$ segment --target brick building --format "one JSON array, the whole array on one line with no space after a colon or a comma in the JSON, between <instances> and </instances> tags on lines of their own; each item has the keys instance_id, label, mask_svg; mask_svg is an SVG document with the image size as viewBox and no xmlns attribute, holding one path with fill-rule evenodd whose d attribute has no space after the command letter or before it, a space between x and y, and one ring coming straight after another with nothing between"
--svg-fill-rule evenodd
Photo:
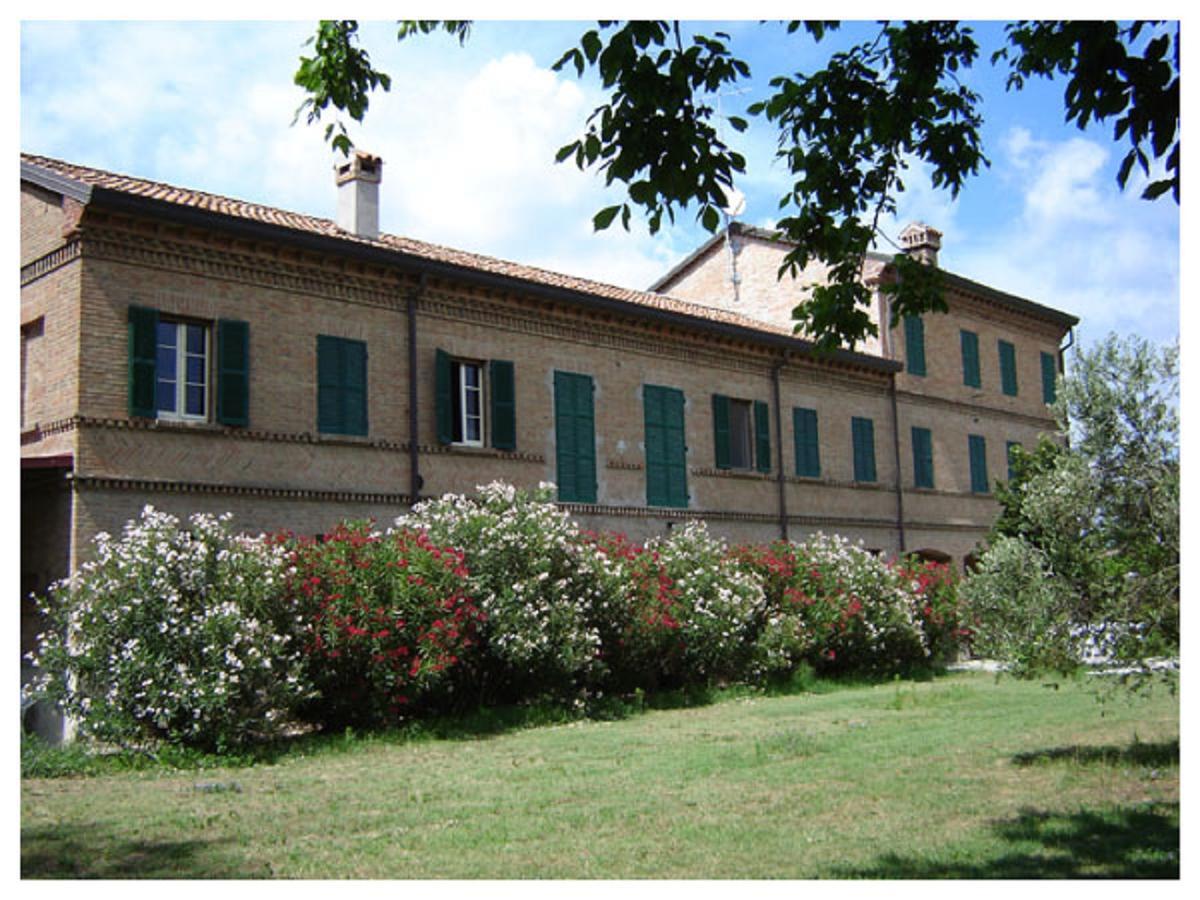
<instances>
[{"instance_id":1,"label":"brick building","mask_svg":"<svg viewBox=\"0 0 1200 900\"><path fill-rule=\"evenodd\" d=\"M339 223L29 155L21 163L21 399L23 596L74 569L97 531L116 532L147 503L178 514L231 511L241 529L320 533L343 517L371 517L385 524L417 500L499 479L522 485L557 483L560 502L588 527L619 529L641 540L694 516L736 542L835 530L888 554L918 552L963 563L997 513L989 485L1005 474L1008 444L1029 445L1053 424L1045 406L1074 317L946 273L950 313L907 322L859 350L815 356L810 343L792 333L789 312L814 269L795 283L774 278L785 246L766 233L736 225L709 241L647 292L633 291L377 232L382 161L361 153L337 171ZM935 265L940 234L922 225L904 232L911 252ZM887 259L872 257L863 275L871 285L888 277ZM885 299L877 293L874 316L886 323ZM23 651L36 627L23 615Z\"/></svg>"}]
</instances>

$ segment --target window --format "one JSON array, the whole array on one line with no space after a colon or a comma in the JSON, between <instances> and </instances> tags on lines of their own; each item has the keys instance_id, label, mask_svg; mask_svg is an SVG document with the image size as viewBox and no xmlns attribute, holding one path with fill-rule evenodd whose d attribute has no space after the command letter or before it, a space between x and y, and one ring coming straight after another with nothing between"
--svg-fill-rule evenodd
<instances>
[{"instance_id":1,"label":"window","mask_svg":"<svg viewBox=\"0 0 1200 900\"><path fill-rule=\"evenodd\" d=\"M1010 482L1015 476L1014 460L1014 450L1023 447L1019 442L1009 441L1006 444L1007 473L1007 477Z\"/></svg>"},{"instance_id":2,"label":"window","mask_svg":"<svg viewBox=\"0 0 1200 900\"><path fill-rule=\"evenodd\" d=\"M348 435L366 435L368 431L367 408L367 347L364 341L322 335L317 336L318 403L318 431L322 433Z\"/></svg>"},{"instance_id":3,"label":"window","mask_svg":"<svg viewBox=\"0 0 1200 900\"><path fill-rule=\"evenodd\" d=\"M981 383L978 334L963 329L960 333L962 356L963 378L964 385L980 389Z\"/></svg>"},{"instance_id":4,"label":"window","mask_svg":"<svg viewBox=\"0 0 1200 900\"><path fill-rule=\"evenodd\" d=\"M905 343L906 371L910 374L921 376L926 376L925 346L923 320L917 316L905 316L903 320L904 327Z\"/></svg>"},{"instance_id":5,"label":"window","mask_svg":"<svg viewBox=\"0 0 1200 900\"><path fill-rule=\"evenodd\" d=\"M1041 356L1041 365L1043 400L1047 404L1053 404L1056 399L1057 364L1054 355L1042 351Z\"/></svg>"},{"instance_id":6,"label":"window","mask_svg":"<svg viewBox=\"0 0 1200 900\"><path fill-rule=\"evenodd\" d=\"M559 371L554 371L554 401L558 500L565 502L595 503L597 498L594 417L594 384L590 376Z\"/></svg>"},{"instance_id":7,"label":"window","mask_svg":"<svg viewBox=\"0 0 1200 900\"><path fill-rule=\"evenodd\" d=\"M815 410L807 408L793 408L793 423L796 463L796 475L804 477L820 477L820 465L819 442L817 414Z\"/></svg>"},{"instance_id":8,"label":"window","mask_svg":"<svg viewBox=\"0 0 1200 900\"><path fill-rule=\"evenodd\" d=\"M216 344L214 361L214 328L208 323L163 315L156 309L131 306L128 313L129 335L129 410L131 416L184 421L208 421L213 406L212 393L216 394L215 413L217 421L227 425L244 426L248 424L249 392L249 328L247 323L233 320L217 320L215 330Z\"/></svg>"},{"instance_id":9,"label":"window","mask_svg":"<svg viewBox=\"0 0 1200 900\"><path fill-rule=\"evenodd\" d=\"M1017 396L1018 392L1015 353L1014 345L1008 341L998 340L998 350L1001 374L1002 393L1009 396Z\"/></svg>"},{"instance_id":10,"label":"window","mask_svg":"<svg viewBox=\"0 0 1200 900\"><path fill-rule=\"evenodd\" d=\"M872 419L855 417L852 420L852 442L854 469L854 480L858 482L874 482L876 478L875 455L873 424Z\"/></svg>"},{"instance_id":11,"label":"window","mask_svg":"<svg viewBox=\"0 0 1200 900\"><path fill-rule=\"evenodd\" d=\"M688 504L686 473L686 448L684 421L684 397L682 391L672 388L649 385L643 385L647 505L686 508Z\"/></svg>"},{"instance_id":12,"label":"window","mask_svg":"<svg viewBox=\"0 0 1200 900\"><path fill-rule=\"evenodd\" d=\"M456 358L438 348L435 354L436 417L439 443L479 447L487 446L489 434L491 446L497 449L512 450L516 448L515 411L515 380L513 363L499 360L485 361Z\"/></svg>"},{"instance_id":13,"label":"window","mask_svg":"<svg viewBox=\"0 0 1200 900\"><path fill-rule=\"evenodd\" d=\"M156 408L160 418L197 419L207 419L207 394L209 347L208 327L198 324L168 321L160 318L156 333Z\"/></svg>"},{"instance_id":14,"label":"window","mask_svg":"<svg viewBox=\"0 0 1200 900\"><path fill-rule=\"evenodd\" d=\"M44 317L39 317L34 320L21 326L20 367L20 426L24 431L27 421L31 398L36 391L32 382L41 382L40 362L42 364L42 356L39 350L43 345L41 339L44 334Z\"/></svg>"},{"instance_id":15,"label":"window","mask_svg":"<svg viewBox=\"0 0 1200 900\"><path fill-rule=\"evenodd\" d=\"M968 442L971 491L977 493L988 493L989 489L986 454L986 442L984 437L977 435L968 435Z\"/></svg>"},{"instance_id":16,"label":"window","mask_svg":"<svg viewBox=\"0 0 1200 900\"><path fill-rule=\"evenodd\" d=\"M769 408L765 402L734 399L721 395L713 394L713 409L715 466L720 469L757 469L763 472L770 472Z\"/></svg>"},{"instance_id":17,"label":"window","mask_svg":"<svg viewBox=\"0 0 1200 900\"><path fill-rule=\"evenodd\" d=\"M934 475L931 432L928 428L912 427L912 444L914 479L914 485L919 488L934 488Z\"/></svg>"}]
</instances>

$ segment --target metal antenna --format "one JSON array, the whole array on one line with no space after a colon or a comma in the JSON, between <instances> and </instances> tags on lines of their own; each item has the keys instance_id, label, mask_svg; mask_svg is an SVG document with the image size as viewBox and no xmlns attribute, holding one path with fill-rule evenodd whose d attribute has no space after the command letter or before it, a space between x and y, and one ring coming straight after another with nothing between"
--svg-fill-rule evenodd
<instances>
[{"instance_id":1,"label":"metal antenna","mask_svg":"<svg viewBox=\"0 0 1200 900\"><path fill-rule=\"evenodd\" d=\"M732 239L732 221L745 211L746 199L744 194L730 184L729 190L725 191L726 201L722 208L725 225L725 242L729 258L730 280L733 290L733 301L736 305L740 300L740 276L737 270L736 254ZM716 94L716 111L718 136L722 143L725 143L724 126L724 118L721 111L722 97L740 95L750 92L750 87Z\"/></svg>"}]
</instances>

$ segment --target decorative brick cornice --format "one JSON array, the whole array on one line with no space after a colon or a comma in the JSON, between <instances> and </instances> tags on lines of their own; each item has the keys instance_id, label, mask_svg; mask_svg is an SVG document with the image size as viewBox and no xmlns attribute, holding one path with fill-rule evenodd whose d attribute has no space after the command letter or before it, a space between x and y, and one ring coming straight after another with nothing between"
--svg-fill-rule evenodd
<instances>
[{"instance_id":1,"label":"decorative brick cornice","mask_svg":"<svg viewBox=\"0 0 1200 900\"><path fill-rule=\"evenodd\" d=\"M83 254L88 257L274 289L293 294L299 294L400 311L404 309L406 282L392 274L353 272L348 267L325 264L299 257L287 257L266 248L247 249L237 246L213 246L171 239L162 235L109 228L89 231Z\"/></svg>"},{"instance_id":2,"label":"decorative brick cornice","mask_svg":"<svg viewBox=\"0 0 1200 900\"><path fill-rule=\"evenodd\" d=\"M266 499L394 505L411 506L412 498L407 494L314 489L285 488L257 485L238 485L185 481L106 477L100 476L73 475L70 479L75 490L85 489L163 493L197 494L262 498Z\"/></svg>"},{"instance_id":3,"label":"decorative brick cornice","mask_svg":"<svg viewBox=\"0 0 1200 900\"><path fill-rule=\"evenodd\" d=\"M450 455L471 458L482 458L544 464L547 460L543 454L519 451L509 451L483 447L479 448L450 445L432 445L420 444L417 448L422 455Z\"/></svg>"},{"instance_id":4,"label":"decorative brick cornice","mask_svg":"<svg viewBox=\"0 0 1200 900\"><path fill-rule=\"evenodd\" d=\"M80 423L80 416L55 420L45 424L37 423L31 428L21 432L20 441L22 446L39 442L44 438L53 435L77 430Z\"/></svg>"},{"instance_id":5,"label":"decorative brick cornice","mask_svg":"<svg viewBox=\"0 0 1200 900\"><path fill-rule=\"evenodd\" d=\"M82 253L80 240L72 240L62 246L32 261L21 268L21 282L22 287L79 258Z\"/></svg>"},{"instance_id":6,"label":"decorative brick cornice","mask_svg":"<svg viewBox=\"0 0 1200 900\"><path fill-rule=\"evenodd\" d=\"M239 428L210 423L195 423L143 418L115 418L76 416L22 434L22 444L32 442L54 430L65 431L85 428L124 431L130 430L165 434L277 443L297 443L321 446L355 447L390 452L409 452L410 442L351 436L316 434L309 432L279 432ZM469 457L480 457L542 464L546 462L544 454L518 451L421 444L417 448L422 455L455 455Z\"/></svg>"}]
</instances>

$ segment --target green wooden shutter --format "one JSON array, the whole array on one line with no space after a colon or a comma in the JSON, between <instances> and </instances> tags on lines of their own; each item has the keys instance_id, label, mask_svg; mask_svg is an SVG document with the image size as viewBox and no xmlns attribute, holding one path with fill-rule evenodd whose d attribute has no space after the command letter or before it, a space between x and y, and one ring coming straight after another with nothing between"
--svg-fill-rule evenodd
<instances>
[{"instance_id":1,"label":"green wooden shutter","mask_svg":"<svg viewBox=\"0 0 1200 900\"><path fill-rule=\"evenodd\" d=\"M647 505L685 508L687 504L686 451L683 410L684 402L682 392L677 389L645 385L643 389L647 494Z\"/></svg>"},{"instance_id":2,"label":"green wooden shutter","mask_svg":"<svg viewBox=\"0 0 1200 900\"><path fill-rule=\"evenodd\" d=\"M820 477L820 463L817 416L815 409L793 408L793 423L796 461L796 475L807 477Z\"/></svg>"},{"instance_id":3,"label":"green wooden shutter","mask_svg":"<svg viewBox=\"0 0 1200 900\"><path fill-rule=\"evenodd\" d=\"M318 421L317 426L318 432L339 434L343 429L340 390L341 355L340 342L335 338L318 334L317 341Z\"/></svg>"},{"instance_id":4,"label":"green wooden shutter","mask_svg":"<svg viewBox=\"0 0 1200 900\"><path fill-rule=\"evenodd\" d=\"M968 435L971 490L977 493L987 493L989 489L986 455L986 442L984 436L974 435Z\"/></svg>"},{"instance_id":5,"label":"green wooden shutter","mask_svg":"<svg viewBox=\"0 0 1200 900\"><path fill-rule=\"evenodd\" d=\"M367 347L365 342L323 335L317 336L318 373L318 432L331 434L364 435L368 434L367 403Z\"/></svg>"},{"instance_id":6,"label":"green wooden shutter","mask_svg":"<svg viewBox=\"0 0 1200 900\"><path fill-rule=\"evenodd\" d=\"M729 398L723 395L713 394L712 401L714 436L714 448L715 466L719 469L731 469L730 426Z\"/></svg>"},{"instance_id":7,"label":"green wooden shutter","mask_svg":"<svg viewBox=\"0 0 1200 900\"><path fill-rule=\"evenodd\" d=\"M871 419L855 417L852 420L852 438L854 465L854 480L860 482L874 482L876 477L875 454L873 424Z\"/></svg>"},{"instance_id":8,"label":"green wooden shutter","mask_svg":"<svg viewBox=\"0 0 1200 900\"><path fill-rule=\"evenodd\" d=\"M931 432L928 428L912 427L912 443L914 478L914 486L921 488L934 488L932 445Z\"/></svg>"},{"instance_id":9,"label":"green wooden shutter","mask_svg":"<svg viewBox=\"0 0 1200 900\"><path fill-rule=\"evenodd\" d=\"M554 381L557 479L559 500L565 502L596 503L596 476L594 422L594 396L593 383L590 376L556 371Z\"/></svg>"},{"instance_id":10,"label":"green wooden shutter","mask_svg":"<svg viewBox=\"0 0 1200 900\"><path fill-rule=\"evenodd\" d=\"M926 368L923 320L917 316L904 316L904 325L906 357L906 371L911 374L921 376L926 376Z\"/></svg>"},{"instance_id":11,"label":"green wooden shutter","mask_svg":"<svg viewBox=\"0 0 1200 900\"><path fill-rule=\"evenodd\" d=\"M491 426L492 446L497 449L512 450L516 448L515 404L515 383L514 364L508 361L492 360L489 365L490 372Z\"/></svg>"},{"instance_id":12,"label":"green wooden shutter","mask_svg":"<svg viewBox=\"0 0 1200 900\"><path fill-rule=\"evenodd\" d=\"M964 385L980 389L981 383L978 339L977 334L964 330L960 332L962 353L963 377Z\"/></svg>"},{"instance_id":13,"label":"green wooden shutter","mask_svg":"<svg viewBox=\"0 0 1200 900\"><path fill-rule=\"evenodd\" d=\"M1056 399L1056 389L1057 367L1055 358L1052 354L1041 352L1041 364L1043 399L1045 404L1053 404Z\"/></svg>"},{"instance_id":14,"label":"green wooden shutter","mask_svg":"<svg viewBox=\"0 0 1200 900\"><path fill-rule=\"evenodd\" d=\"M231 320L217 320L217 421L228 426L248 426L249 365L249 327L247 322Z\"/></svg>"},{"instance_id":15,"label":"green wooden shutter","mask_svg":"<svg viewBox=\"0 0 1200 900\"><path fill-rule=\"evenodd\" d=\"M367 364L368 360L367 347L365 342L354 340L342 340L342 397L344 433L364 436L368 434Z\"/></svg>"},{"instance_id":16,"label":"green wooden shutter","mask_svg":"<svg viewBox=\"0 0 1200 900\"><path fill-rule=\"evenodd\" d=\"M435 404L437 439L440 444L449 444L453 442L454 423L453 418L453 392L451 359L449 354L438 348L435 352Z\"/></svg>"},{"instance_id":17,"label":"green wooden shutter","mask_svg":"<svg viewBox=\"0 0 1200 900\"><path fill-rule=\"evenodd\" d=\"M771 453L769 408L766 402L760 401L754 401L755 437L756 441L755 452L756 467L758 471L766 473L771 471Z\"/></svg>"},{"instance_id":18,"label":"green wooden shutter","mask_svg":"<svg viewBox=\"0 0 1200 900\"><path fill-rule=\"evenodd\" d=\"M1014 345L1008 341L998 340L998 353L1000 362L1002 391L1006 396L1017 396L1018 392L1015 353Z\"/></svg>"},{"instance_id":19,"label":"green wooden shutter","mask_svg":"<svg viewBox=\"0 0 1200 900\"><path fill-rule=\"evenodd\" d=\"M157 413L156 392L157 367L156 362L157 331L159 318L157 310L138 306L130 306L128 310L129 380L128 403L130 416L155 418Z\"/></svg>"}]
</instances>

